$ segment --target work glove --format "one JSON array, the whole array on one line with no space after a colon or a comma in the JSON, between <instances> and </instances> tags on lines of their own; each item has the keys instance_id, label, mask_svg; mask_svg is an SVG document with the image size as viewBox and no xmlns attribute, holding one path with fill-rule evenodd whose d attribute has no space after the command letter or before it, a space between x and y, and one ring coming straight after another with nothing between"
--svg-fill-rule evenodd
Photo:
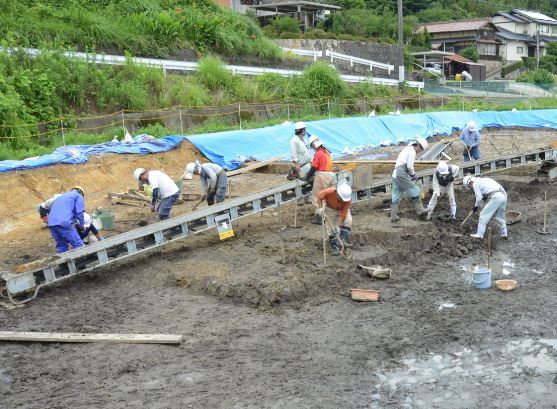
<instances>
[{"instance_id":1,"label":"work glove","mask_svg":"<svg viewBox=\"0 0 557 409\"><path fill-rule=\"evenodd\" d=\"M100 236L99 234L98 239L100 241L104 240L104 238L101 234Z\"/></svg>"},{"instance_id":2,"label":"work glove","mask_svg":"<svg viewBox=\"0 0 557 409\"><path fill-rule=\"evenodd\" d=\"M415 173L411 175L410 176L413 181L417 181L418 179L418 177L416 173Z\"/></svg>"},{"instance_id":3,"label":"work glove","mask_svg":"<svg viewBox=\"0 0 557 409\"><path fill-rule=\"evenodd\" d=\"M320 217L324 217L323 216L325 212L325 208L324 207L320 207L317 212L317 213Z\"/></svg>"},{"instance_id":4,"label":"work glove","mask_svg":"<svg viewBox=\"0 0 557 409\"><path fill-rule=\"evenodd\" d=\"M150 207L151 212L154 213L155 211L155 205L153 204L151 204Z\"/></svg>"},{"instance_id":5,"label":"work glove","mask_svg":"<svg viewBox=\"0 0 557 409\"><path fill-rule=\"evenodd\" d=\"M474 213L476 213L478 211L479 207L480 206L474 206L473 210L471 211Z\"/></svg>"}]
</instances>

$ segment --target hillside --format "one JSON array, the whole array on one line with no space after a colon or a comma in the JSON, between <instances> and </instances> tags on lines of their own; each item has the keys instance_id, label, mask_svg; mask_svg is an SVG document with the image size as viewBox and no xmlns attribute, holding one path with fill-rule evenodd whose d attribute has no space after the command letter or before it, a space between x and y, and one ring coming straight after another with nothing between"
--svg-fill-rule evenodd
<instances>
[{"instance_id":1,"label":"hillside","mask_svg":"<svg viewBox=\"0 0 557 409\"><path fill-rule=\"evenodd\" d=\"M59 47L74 47L80 50L112 50L118 53L128 52L134 55L164 57L179 55L182 50L192 47L198 52L203 53L210 51L226 55L250 55L272 59L280 58L281 50L264 36L260 27L254 20L222 7L211 1L205 0L87 0L3 0L0 5L0 36L9 46L20 46L37 47L47 44Z\"/></svg>"}]
</instances>

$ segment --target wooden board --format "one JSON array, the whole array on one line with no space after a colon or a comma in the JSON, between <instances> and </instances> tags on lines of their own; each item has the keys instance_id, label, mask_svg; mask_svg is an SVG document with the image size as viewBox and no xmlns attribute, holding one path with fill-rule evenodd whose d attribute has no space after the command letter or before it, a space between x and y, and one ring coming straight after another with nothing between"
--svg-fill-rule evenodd
<instances>
[{"instance_id":1,"label":"wooden board","mask_svg":"<svg viewBox=\"0 0 557 409\"><path fill-rule=\"evenodd\" d=\"M280 160L284 158L282 157L275 157L268 160L257 162L251 165L231 171L226 172L228 178L229 177L235 176L237 175L247 173L259 168L263 167Z\"/></svg>"},{"instance_id":2,"label":"wooden board","mask_svg":"<svg viewBox=\"0 0 557 409\"><path fill-rule=\"evenodd\" d=\"M62 333L32 332L0 331L0 341L31 342L53 342L76 343L95 343L99 342L118 343L164 344L178 344L182 341L183 335L159 334L105 334L83 333Z\"/></svg>"}]
</instances>

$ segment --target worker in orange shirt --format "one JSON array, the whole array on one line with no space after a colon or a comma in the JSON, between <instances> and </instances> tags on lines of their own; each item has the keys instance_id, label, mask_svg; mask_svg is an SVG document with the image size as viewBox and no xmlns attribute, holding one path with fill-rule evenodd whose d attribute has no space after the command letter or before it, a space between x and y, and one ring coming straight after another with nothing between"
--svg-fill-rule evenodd
<instances>
[{"instance_id":1,"label":"worker in orange shirt","mask_svg":"<svg viewBox=\"0 0 557 409\"><path fill-rule=\"evenodd\" d=\"M309 145L315 151L311 166L303 180L309 181L313 176L312 202L316 208L316 212L312 223L317 224L321 224L322 222L320 213L318 212L319 208L317 197L318 193L329 187L333 186L335 179L332 167L332 160L330 151L326 148L323 145L316 135L312 135L309 139Z\"/></svg>"},{"instance_id":2,"label":"worker in orange shirt","mask_svg":"<svg viewBox=\"0 0 557 409\"><path fill-rule=\"evenodd\" d=\"M337 234L345 245L351 245L350 239L352 224L352 217L350 212L352 191L351 187L347 184L345 178L339 182L337 186L327 188L318 193L319 216L323 217L324 213L328 219L332 221L336 218L336 224L332 223L335 231L331 230L330 226L326 226L329 236L329 240L332 250L332 255L339 255L340 249L340 244L337 240Z\"/></svg>"}]
</instances>

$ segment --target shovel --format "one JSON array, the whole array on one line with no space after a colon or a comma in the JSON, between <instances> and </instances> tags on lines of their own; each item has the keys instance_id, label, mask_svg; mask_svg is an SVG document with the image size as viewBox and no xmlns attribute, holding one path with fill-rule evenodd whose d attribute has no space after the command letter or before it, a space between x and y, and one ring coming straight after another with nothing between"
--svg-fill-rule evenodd
<instances>
[{"instance_id":1,"label":"shovel","mask_svg":"<svg viewBox=\"0 0 557 409\"><path fill-rule=\"evenodd\" d=\"M347 249L344 244L340 236L334 228L332 224L326 215L325 211L323 214L323 220L325 220L331 230L332 230L335 237L340 245L341 249L340 250L340 254L345 258L349 260L352 260L352 249Z\"/></svg>"},{"instance_id":2,"label":"shovel","mask_svg":"<svg viewBox=\"0 0 557 409\"><path fill-rule=\"evenodd\" d=\"M547 230L547 191L545 191L544 194L544 220L543 229L540 231L536 231L540 234L545 235L551 234L552 233Z\"/></svg>"}]
</instances>

